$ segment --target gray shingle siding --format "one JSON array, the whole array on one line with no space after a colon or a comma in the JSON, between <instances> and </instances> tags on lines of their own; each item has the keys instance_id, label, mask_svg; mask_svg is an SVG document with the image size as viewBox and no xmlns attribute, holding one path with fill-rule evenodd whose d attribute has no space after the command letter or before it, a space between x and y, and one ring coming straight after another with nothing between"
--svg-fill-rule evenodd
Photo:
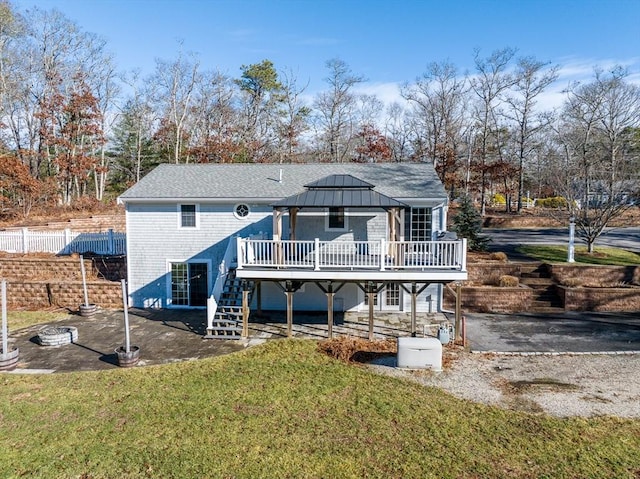
<instances>
[{"instance_id":1,"label":"gray shingle siding","mask_svg":"<svg viewBox=\"0 0 640 479\"><path fill-rule=\"evenodd\" d=\"M177 202L163 204L127 204L127 218L129 289L134 307L167 307L167 290L168 284L167 261L181 262L210 260L212 266L214 279L230 238L239 233L243 236L249 236L260 231L271 232L272 224L272 209L266 206L253 205L250 216L240 219L233 215L233 205L216 205L204 203L199 204L199 228L180 228Z\"/></svg>"}]
</instances>

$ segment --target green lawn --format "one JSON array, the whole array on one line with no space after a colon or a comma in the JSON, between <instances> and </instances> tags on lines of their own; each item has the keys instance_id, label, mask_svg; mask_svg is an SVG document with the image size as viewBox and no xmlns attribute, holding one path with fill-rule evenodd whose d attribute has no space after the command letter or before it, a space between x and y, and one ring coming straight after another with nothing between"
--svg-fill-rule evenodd
<instances>
[{"instance_id":1,"label":"green lawn","mask_svg":"<svg viewBox=\"0 0 640 479\"><path fill-rule=\"evenodd\" d=\"M640 255L636 253L622 249L607 247L595 247L593 255L587 252L586 246L576 246L574 252L574 258L576 263L626 266L640 264ZM556 245L523 245L517 248L517 251L539 261L554 263L560 263L567 262L568 246Z\"/></svg>"},{"instance_id":2,"label":"green lawn","mask_svg":"<svg viewBox=\"0 0 640 479\"><path fill-rule=\"evenodd\" d=\"M458 400L438 390L368 372L364 368L339 362L319 353L315 342L307 340L280 340L224 357L168 365L98 372L45 375L0 375L0 477L85 478L271 478L460 478L565 477L570 478L637 477L640 472L640 421L607 418L589 419L563 419L512 412Z\"/></svg>"}]
</instances>

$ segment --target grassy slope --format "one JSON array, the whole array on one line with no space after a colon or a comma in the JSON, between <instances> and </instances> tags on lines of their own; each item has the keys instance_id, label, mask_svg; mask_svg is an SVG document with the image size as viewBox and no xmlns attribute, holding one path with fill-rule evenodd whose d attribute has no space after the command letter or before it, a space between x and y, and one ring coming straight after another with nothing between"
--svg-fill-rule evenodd
<instances>
[{"instance_id":1,"label":"grassy slope","mask_svg":"<svg viewBox=\"0 0 640 479\"><path fill-rule=\"evenodd\" d=\"M516 413L461 401L434 389L374 374L356 366L346 365L318 353L313 341L281 340L226 357L171 365L104 372L34 376L0 375L0 477L188 477L381 477L633 477L640 472L640 422L610 418L566 420Z\"/></svg>"},{"instance_id":2,"label":"grassy slope","mask_svg":"<svg viewBox=\"0 0 640 479\"><path fill-rule=\"evenodd\" d=\"M622 249L609 247L596 247L593 254L589 254L585 246L576 246L574 253L575 263L624 266L640 264L640 254ZM534 259L541 261L553 263L563 263L567 261L568 246L556 245L523 245L518 247L518 251L529 256Z\"/></svg>"}]
</instances>

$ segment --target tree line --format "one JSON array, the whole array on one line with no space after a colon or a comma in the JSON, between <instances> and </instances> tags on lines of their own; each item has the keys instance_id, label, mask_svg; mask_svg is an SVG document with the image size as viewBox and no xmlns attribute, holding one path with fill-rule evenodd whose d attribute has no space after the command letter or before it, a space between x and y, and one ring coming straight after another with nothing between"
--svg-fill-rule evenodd
<instances>
[{"instance_id":1,"label":"tree line","mask_svg":"<svg viewBox=\"0 0 640 479\"><path fill-rule=\"evenodd\" d=\"M157 59L153 73L144 76L137 72L119 72L104 40L82 28L59 12L36 9L21 11L6 1L0 3L0 200L4 209L17 209L26 215L35 204L70 204L90 198L107 200L133 184L159 163L326 162L431 162L452 198L469 194L482 209L499 196L506 209L522 209L529 197L562 197L563 206L577 218L592 219L599 214L605 224L618 205L627 204L638 192L640 121L640 88L629 80L629 73L620 66L608 72L595 68L589 81L569 84L564 91L561 107L546 111L539 102L557 80L560 67L506 47L489 53L473 50L473 70L463 73L450 61L432 61L418 78L401 86L401 100L387 106L375 96L361 93L366 79L338 57L326 61L325 89L314 95L307 94L308 82L298 78L292 69L278 68L269 60L240 66L236 78L202 65L197 56L180 50L172 59Z\"/></svg>"}]
</instances>

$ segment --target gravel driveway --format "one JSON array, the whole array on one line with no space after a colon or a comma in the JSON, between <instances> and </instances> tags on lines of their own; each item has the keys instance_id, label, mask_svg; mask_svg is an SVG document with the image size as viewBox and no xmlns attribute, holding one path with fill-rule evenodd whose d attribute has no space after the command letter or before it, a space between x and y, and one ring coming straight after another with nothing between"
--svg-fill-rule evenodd
<instances>
[{"instance_id":1,"label":"gravel driveway","mask_svg":"<svg viewBox=\"0 0 640 479\"><path fill-rule=\"evenodd\" d=\"M447 353L443 372L400 370L394 367L371 365L380 373L404 377L425 385L438 387L460 398L514 410L536 413L546 413L558 417L579 416L588 417L606 415L628 418L640 418L640 354L614 354L608 355L586 354L509 356L492 354L477 354L457 351Z\"/></svg>"}]
</instances>

